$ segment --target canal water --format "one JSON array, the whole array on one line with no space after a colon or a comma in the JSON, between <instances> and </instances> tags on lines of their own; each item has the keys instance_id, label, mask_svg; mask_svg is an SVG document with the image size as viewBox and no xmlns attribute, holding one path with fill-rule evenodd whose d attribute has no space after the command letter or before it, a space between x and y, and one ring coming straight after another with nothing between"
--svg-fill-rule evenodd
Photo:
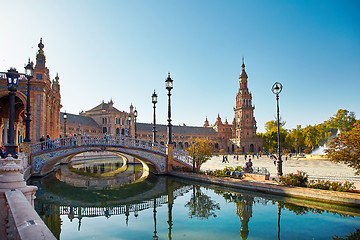
<instances>
[{"instance_id":1,"label":"canal water","mask_svg":"<svg viewBox=\"0 0 360 240\"><path fill-rule=\"evenodd\" d=\"M39 189L36 194L35 207L38 213L57 238L65 240L87 239L207 239L336 239L335 236L344 237L360 230L360 209L339 206L257 193L222 187L184 180L176 178L155 176L142 169L142 165L136 164L123 165L122 159L108 161L78 162L72 165L62 166L55 172L42 178L29 179L29 183L38 186Z\"/></svg>"}]
</instances>

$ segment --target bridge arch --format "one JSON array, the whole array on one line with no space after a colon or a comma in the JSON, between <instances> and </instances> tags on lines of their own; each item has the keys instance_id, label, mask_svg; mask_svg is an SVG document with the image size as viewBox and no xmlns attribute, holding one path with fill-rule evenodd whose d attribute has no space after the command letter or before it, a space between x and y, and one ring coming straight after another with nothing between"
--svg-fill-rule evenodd
<instances>
[{"instance_id":1,"label":"bridge arch","mask_svg":"<svg viewBox=\"0 0 360 240\"><path fill-rule=\"evenodd\" d=\"M110 136L106 137L102 136L77 136L51 140L30 145L29 152L32 167L31 176L42 176L51 172L58 164L66 164L69 157L83 152L96 151L106 151L118 154L133 156L139 159L148 166L150 171L156 174L165 174L168 170L168 160L169 156L166 152L166 147L160 144L134 139L128 137ZM176 165L180 165L191 168L192 160L185 152L171 149L171 161L176 161Z\"/></svg>"}]
</instances>

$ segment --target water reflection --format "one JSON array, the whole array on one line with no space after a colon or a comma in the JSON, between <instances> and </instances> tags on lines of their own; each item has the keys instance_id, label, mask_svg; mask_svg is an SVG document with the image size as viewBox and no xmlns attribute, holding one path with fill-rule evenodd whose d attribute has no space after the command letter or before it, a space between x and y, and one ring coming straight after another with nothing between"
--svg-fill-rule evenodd
<instances>
[{"instance_id":1,"label":"water reflection","mask_svg":"<svg viewBox=\"0 0 360 240\"><path fill-rule=\"evenodd\" d=\"M96 239L100 238L145 239L235 239L281 239L328 239L335 234L342 236L359 226L359 210L351 213L351 209L333 210L326 205L312 206L312 202L307 202L291 199L284 200L280 197L256 193L196 184L177 179L149 175L144 181L129 185L120 186L116 189L90 189L85 187L79 188L58 180L55 175L49 176L36 182L39 188L35 202L36 210L57 238L68 239L87 239L92 228L97 228L89 235ZM76 224L76 232L72 231L70 225ZM118 221L121 216L123 221ZM303 218L307 215L311 217Z\"/></svg>"},{"instance_id":2,"label":"water reflection","mask_svg":"<svg viewBox=\"0 0 360 240\"><path fill-rule=\"evenodd\" d=\"M220 210L220 205L214 201L207 195L201 191L201 187L198 185L193 185L192 190L192 194L190 200L184 206L189 208L189 218L196 217L202 220L203 219L207 219L211 216L216 217L215 210Z\"/></svg>"},{"instance_id":3,"label":"water reflection","mask_svg":"<svg viewBox=\"0 0 360 240\"><path fill-rule=\"evenodd\" d=\"M275 201L274 199L269 198L269 195L262 194L261 193L262 197L258 197L254 195L254 193L243 194L239 193L232 193L220 191L216 191L217 193L222 195L228 202L234 202L236 205L236 213L240 218L241 226L240 231L240 235L241 239L247 239L249 235L249 223L253 213L253 206L256 204L267 205L269 204L277 206L277 238L280 240L281 238L281 214L282 210L287 210L294 213L299 216L306 215L311 213L320 215L326 213L331 213L338 216L348 218L354 219L356 217L353 214L360 216L359 211L354 208L355 212L348 212L343 210L339 212L335 210L334 211L327 209L320 209L312 207L299 205L282 201L280 200ZM318 204L322 205L321 203Z\"/></svg>"},{"instance_id":4,"label":"water reflection","mask_svg":"<svg viewBox=\"0 0 360 240\"><path fill-rule=\"evenodd\" d=\"M141 183L129 185L116 189L116 191L106 189L101 191L95 190L85 190L88 194L108 196L114 196L114 193L120 191L132 192L131 197L120 194L116 196L117 202L103 199L102 201L92 201L86 196L77 196L73 186L66 186L72 190L59 192L56 191L57 195L50 190L59 187L55 183L65 186L63 182L58 182L53 173L40 181L33 179L29 182L38 186L37 198L35 202L35 208L38 213L45 223L58 239L60 239L61 227L62 223L61 216L66 216L70 222L77 222L78 226L77 229L80 233L83 218L89 218L104 217L108 219L113 216L125 215L125 225L129 226L129 216L132 214L136 219L140 212L149 209L153 209L153 218L154 224L153 239L158 239L156 226L157 216L157 208L167 204L168 212L168 238L172 239L171 234L173 222L172 221L172 210L174 199L183 195L190 191L191 187L177 182L172 181L164 177L157 177L151 176ZM141 184L150 186L150 188L143 188ZM69 196L70 191L73 195Z\"/></svg>"},{"instance_id":5,"label":"water reflection","mask_svg":"<svg viewBox=\"0 0 360 240\"><path fill-rule=\"evenodd\" d=\"M100 190L111 189L115 189L125 185L140 182L148 178L149 172L145 170L140 162L136 164L128 164L120 158L119 159L88 161L75 162L68 165L62 166L60 168L56 173L56 178L69 185L76 187L84 187L88 189Z\"/></svg>"}]
</instances>

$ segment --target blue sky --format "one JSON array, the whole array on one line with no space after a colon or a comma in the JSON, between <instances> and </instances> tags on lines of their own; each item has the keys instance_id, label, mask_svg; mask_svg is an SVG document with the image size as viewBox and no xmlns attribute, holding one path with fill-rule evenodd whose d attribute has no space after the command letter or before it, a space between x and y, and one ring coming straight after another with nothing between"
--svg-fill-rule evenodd
<instances>
[{"instance_id":1,"label":"blue sky","mask_svg":"<svg viewBox=\"0 0 360 240\"><path fill-rule=\"evenodd\" d=\"M328 119L340 108L355 112L358 120L360 113L359 98L360 62L360 1L305 1L260 0L250 1L212 1L208 0L186 1L148 1L144 0L126 1L1 1L0 71L6 71L12 66L21 71L29 56L34 62L40 37L42 37L49 70L52 79L59 73L61 88L63 111L77 114L82 110L88 110L103 102L112 99L117 109L128 111L131 103L137 108L140 122L152 122L152 110L151 95L154 90L158 93L157 122L165 124L167 117L167 93L164 82L169 71L174 81L174 88L172 92L172 117L174 125L182 124L200 126L208 116L210 123L214 123L218 114L231 123L234 116L233 108L238 90L242 55L245 59L249 90L252 92L258 131L263 133L265 122L275 119L276 109L275 95L270 91L273 83L279 80L284 87L280 97L280 114L289 130L299 124L303 126L318 124Z\"/></svg>"}]
</instances>

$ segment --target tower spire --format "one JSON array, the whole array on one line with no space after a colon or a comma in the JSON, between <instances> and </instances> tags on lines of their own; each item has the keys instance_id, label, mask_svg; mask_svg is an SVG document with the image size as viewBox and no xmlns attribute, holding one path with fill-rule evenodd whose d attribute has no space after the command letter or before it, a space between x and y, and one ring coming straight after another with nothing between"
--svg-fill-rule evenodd
<instances>
[{"instance_id":1,"label":"tower spire","mask_svg":"<svg viewBox=\"0 0 360 240\"><path fill-rule=\"evenodd\" d=\"M240 75L239 79L240 78L248 78L248 77L245 70L244 57L242 57L242 63L241 67L242 69Z\"/></svg>"}]
</instances>

